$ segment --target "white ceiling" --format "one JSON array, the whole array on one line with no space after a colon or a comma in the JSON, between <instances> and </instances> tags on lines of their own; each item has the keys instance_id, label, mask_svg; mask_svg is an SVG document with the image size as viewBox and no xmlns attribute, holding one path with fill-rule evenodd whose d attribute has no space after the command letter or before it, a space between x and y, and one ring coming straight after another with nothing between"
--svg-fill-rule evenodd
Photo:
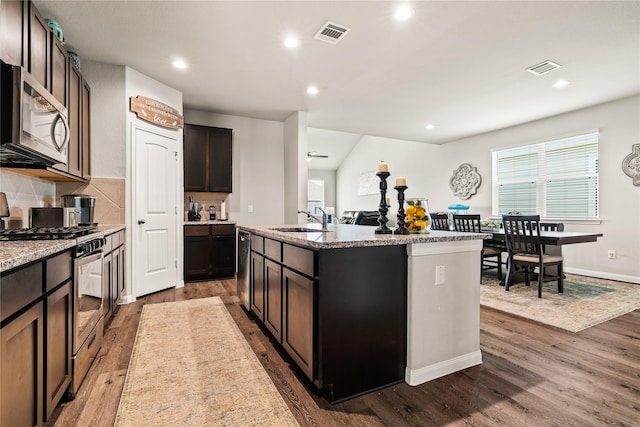
<instances>
[{"instance_id":1,"label":"white ceiling","mask_svg":"<svg viewBox=\"0 0 640 427\"><path fill-rule=\"evenodd\" d=\"M310 149L327 155L331 146L350 143L347 153L361 134L440 144L477 134L538 119L640 93L640 1L557 1L543 2L415 1L409 3L415 14L404 23L393 19L394 1L39 1L34 2L45 17L56 19L63 29L67 48L78 53L81 59L127 65L182 92L185 108L281 121L295 111L308 111ZM352 29L336 46L312 38L327 19ZM535 76L524 69L548 59L564 66L543 76ZM290 33L297 35L302 43L294 51L283 46L283 37ZM183 57L191 67L180 72L170 65L173 58ZM559 78L572 81L568 87L556 90L550 86ZM318 86L320 93L312 98L304 92L309 83ZM437 126L431 130L424 129L429 122Z\"/></svg>"}]
</instances>

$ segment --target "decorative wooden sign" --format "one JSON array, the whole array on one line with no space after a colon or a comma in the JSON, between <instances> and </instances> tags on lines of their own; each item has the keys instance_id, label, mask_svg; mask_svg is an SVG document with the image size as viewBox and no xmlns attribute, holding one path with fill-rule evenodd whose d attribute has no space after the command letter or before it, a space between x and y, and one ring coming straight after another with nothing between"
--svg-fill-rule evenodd
<instances>
[{"instance_id":1,"label":"decorative wooden sign","mask_svg":"<svg viewBox=\"0 0 640 427\"><path fill-rule=\"evenodd\" d=\"M141 119L166 128L178 129L183 127L183 118L177 110L161 102L142 96L135 97L130 97L130 111L134 112Z\"/></svg>"}]
</instances>

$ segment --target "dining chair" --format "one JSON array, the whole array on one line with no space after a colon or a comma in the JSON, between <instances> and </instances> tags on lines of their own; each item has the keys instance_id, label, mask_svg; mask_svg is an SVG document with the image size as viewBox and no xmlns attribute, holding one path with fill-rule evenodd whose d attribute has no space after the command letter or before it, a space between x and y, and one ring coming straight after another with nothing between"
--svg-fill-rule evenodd
<instances>
[{"instance_id":1,"label":"dining chair","mask_svg":"<svg viewBox=\"0 0 640 427\"><path fill-rule=\"evenodd\" d=\"M448 214L446 213L430 213L431 219L432 220L431 225L431 230L440 230L449 231Z\"/></svg>"},{"instance_id":2,"label":"dining chair","mask_svg":"<svg viewBox=\"0 0 640 427\"><path fill-rule=\"evenodd\" d=\"M498 278L502 281L502 254L504 249L498 245L493 245L489 240L484 240L481 259L481 270L487 270L497 268ZM453 214L453 222L455 231L466 232L473 232L480 233L481 231L480 215L476 214ZM495 260L490 259L495 257Z\"/></svg>"},{"instance_id":3,"label":"dining chair","mask_svg":"<svg viewBox=\"0 0 640 427\"><path fill-rule=\"evenodd\" d=\"M503 224L508 253L507 275L505 281L505 291L508 291L513 279L513 274L516 266L522 267L524 273L526 286L530 286L529 274L538 269L538 298L542 298L542 282L547 281L558 281L558 293L563 293L563 257L559 255L544 254L540 233L540 215L503 215ZM557 274L551 275L545 275L545 266L557 266Z\"/></svg>"}]
</instances>

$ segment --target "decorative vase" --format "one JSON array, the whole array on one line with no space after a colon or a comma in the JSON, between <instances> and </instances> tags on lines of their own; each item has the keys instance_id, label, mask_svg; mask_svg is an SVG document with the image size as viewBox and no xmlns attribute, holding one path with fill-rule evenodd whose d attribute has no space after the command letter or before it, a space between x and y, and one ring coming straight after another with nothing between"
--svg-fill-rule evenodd
<instances>
[{"instance_id":1,"label":"decorative vase","mask_svg":"<svg viewBox=\"0 0 640 427\"><path fill-rule=\"evenodd\" d=\"M431 219L428 206L428 200L424 198L410 198L405 200L405 210L406 214L405 221L405 227L410 233L417 234L429 233L431 228Z\"/></svg>"}]
</instances>

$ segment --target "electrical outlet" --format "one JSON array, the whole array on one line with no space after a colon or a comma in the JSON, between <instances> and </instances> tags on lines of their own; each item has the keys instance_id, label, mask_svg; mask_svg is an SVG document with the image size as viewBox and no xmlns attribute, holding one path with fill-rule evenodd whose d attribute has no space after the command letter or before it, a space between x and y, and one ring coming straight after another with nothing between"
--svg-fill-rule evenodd
<instances>
[{"instance_id":1,"label":"electrical outlet","mask_svg":"<svg viewBox=\"0 0 640 427\"><path fill-rule=\"evenodd\" d=\"M616 251L614 250L608 250L608 259L615 259L616 257Z\"/></svg>"},{"instance_id":2,"label":"electrical outlet","mask_svg":"<svg viewBox=\"0 0 640 427\"><path fill-rule=\"evenodd\" d=\"M445 281L445 266L443 265L438 265L437 267L436 265L435 278L435 284L436 286L440 285L444 285Z\"/></svg>"},{"instance_id":3,"label":"electrical outlet","mask_svg":"<svg viewBox=\"0 0 640 427\"><path fill-rule=\"evenodd\" d=\"M248 205L248 213L253 213L253 205Z\"/></svg>"}]
</instances>

